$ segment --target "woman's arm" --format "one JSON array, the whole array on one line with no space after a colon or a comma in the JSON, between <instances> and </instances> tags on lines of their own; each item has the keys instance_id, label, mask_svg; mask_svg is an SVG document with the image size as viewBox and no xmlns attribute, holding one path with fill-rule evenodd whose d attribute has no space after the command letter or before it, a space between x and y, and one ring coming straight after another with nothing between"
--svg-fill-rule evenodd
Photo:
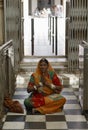
<instances>
[{"instance_id":1,"label":"woman's arm","mask_svg":"<svg viewBox=\"0 0 88 130\"><path fill-rule=\"evenodd\" d=\"M31 76L27 86L27 91L28 93L31 92L35 90L34 83L34 78L32 74Z\"/></svg>"},{"instance_id":2,"label":"woman's arm","mask_svg":"<svg viewBox=\"0 0 88 130\"><path fill-rule=\"evenodd\" d=\"M43 86L41 85L43 84L39 82L39 84L36 84L35 81L33 74L32 74L28 83L27 90L28 93L33 91L37 91L39 87Z\"/></svg>"},{"instance_id":3,"label":"woman's arm","mask_svg":"<svg viewBox=\"0 0 88 130\"><path fill-rule=\"evenodd\" d=\"M60 93L63 87L61 83L59 78L56 73L50 73L51 75L47 77L50 79L46 79L44 75L42 75L42 81L43 85L44 85L52 89L53 90L55 91L53 92Z\"/></svg>"},{"instance_id":4,"label":"woman's arm","mask_svg":"<svg viewBox=\"0 0 88 130\"><path fill-rule=\"evenodd\" d=\"M63 87L59 78L56 73L55 73L53 77L52 82L55 87L54 91L57 93L60 93L62 91ZM53 88L54 88L54 87L53 86Z\"/></svg>"}]
</instances>

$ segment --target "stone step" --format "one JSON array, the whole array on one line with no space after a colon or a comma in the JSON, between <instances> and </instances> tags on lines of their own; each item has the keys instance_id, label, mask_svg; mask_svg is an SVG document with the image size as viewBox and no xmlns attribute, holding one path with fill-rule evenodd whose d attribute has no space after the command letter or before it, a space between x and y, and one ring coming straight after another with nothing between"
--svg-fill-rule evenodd
<instances>
[{"instance_id":1,"label":"stone step","mask_svg":"<svg viewBox=\"0 0 88 130\"><path fill-rule=\"evenodd\" d=\"M50 62L53 67L58 66L56 67L63 66L67 66L67 63L65 62ZM35 65L36 67L38 62L24 62L19 65L21 66L33 66L34 67Z\"/></svg>"},{"instance_id":2,"label":"stone step","mask_svg":"<svg viewBox=\"0 0 88 130\"><path fill-rule=\"evenodd\" d=\"M53 66L59 65L57 66L62 65L67 65L67 61L66 58L60 58L59 56L59 58L55 56L53 57L48 56L47 59L51 64ZM29 65L29 66L33 65L33 66L37 65L37 64L41 57L36 57L32 56L34 57L23 57L25 58L21 61L20 65ZM45 58L46 58L46 57L45 56Z\"/></svg>"},{"instance_id":3,"label":"stone step","mask_svg":"<svg viewBox=\"0 0 88 130\"><path fill-rule=\"evenodd\" d=\"M24 70L30 72L34 72L36 70L36 66L20 66L20 70ZM60 71L66 71L67 69L67 67L61 66L54 66L52 67L56 70L55 71L59 72Z\"/></svg>"},{"instance_id":4,"label":"stone step","mask_svg":"<svg viewBox=\"0 0 88 130\"><path fill-rule=\"evenodd\" d=\"M79 88L79 75L75 74L70 74L64 73L59 75L63 85L71 85L73 87L71 88L77 89L75 88Z\"/></svg>"},{"instance_id":5,"label":"stone step","mask_svg":"<svg viewBox=\"0 0 88 130\"><path fill-rule=\"evenodd\" d=\"M38 57L26 57L21 61L20 66L21 71L22 69L29 72L34 72L38 63L38 61L42 58ZM65 58L51 57L47 57L48 61L50 62L52 66L56 71L60 71L63 70L63 71L67 70L67 62Z\"/></svg>"}]
</instances>

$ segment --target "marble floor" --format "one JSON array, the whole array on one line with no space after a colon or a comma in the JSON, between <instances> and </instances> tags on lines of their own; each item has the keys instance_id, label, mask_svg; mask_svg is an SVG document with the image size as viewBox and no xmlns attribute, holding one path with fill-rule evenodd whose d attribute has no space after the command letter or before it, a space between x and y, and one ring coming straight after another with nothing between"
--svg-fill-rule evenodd
<instances>
[{"instance_id":1,"label":"marble floor","mask_svg":"<svg viewBox=\"0 0 88 130\"><path fill-rule=\"evenodd\" d=\"M2 130L88 130L88 122L85 117L82 113L82 110L78 100L78 90L77 88L74 92L73 86L74 88L74 84L71 83L70 85L68 84L65 85L65 81L64 84L64 88L62 92L62 94L66 99L67 100L64 106L63 111L58 113L50 114L43 115L38 113L34 114L33 114L29 111L30 112L26 112L23 102L24 100L28 95L27 91L26 90L27 84L29 80L31 73L27 72L20 72L17 77L15 93L14 92L13 100L19 100L22 105L24 109L24 114L16 113L7 112L4 117L3 120Z\"/></svg>"}]
</instances>

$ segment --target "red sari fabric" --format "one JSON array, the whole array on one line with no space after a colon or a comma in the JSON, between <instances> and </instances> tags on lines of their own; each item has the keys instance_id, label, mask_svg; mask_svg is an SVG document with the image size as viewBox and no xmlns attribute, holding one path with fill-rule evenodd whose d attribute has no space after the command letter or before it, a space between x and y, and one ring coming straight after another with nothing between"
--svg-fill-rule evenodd
<instances>
[{"instance_id":1,"label":"red sari fabric","mask_svg":"<svg viewBox=\"0 0 88 130\"><path fill-rule=\"evenodd\" d=\"M45 105L45 103L44 96L40 93L35 92L33 95L32 99L32 103L35 108Z\"/></svg>"}]
</instances>

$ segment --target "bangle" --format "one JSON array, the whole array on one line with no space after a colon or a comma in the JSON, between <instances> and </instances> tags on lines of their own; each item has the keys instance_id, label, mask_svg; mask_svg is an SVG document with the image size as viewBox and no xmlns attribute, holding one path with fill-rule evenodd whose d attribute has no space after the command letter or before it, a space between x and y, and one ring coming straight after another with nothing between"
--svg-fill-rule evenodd
<instances>
[{"instance_id":1,"label":"bangle","mask_svg":"<svg viewBox=\"0 0 88 130\"><path fill-rule=\"evenodd\" d=\"M43 86L42 82L39 82L39 85L42 87Z\"/></svg>"},{"instance_id":2,"label":"bangle","mask_svg":"<svg viewBox=\"0 0 88 130\"><path fill-rule=\"evenodd\" d=\"M37 90L37 88L38 87L34 86L34 89Z\"/></svg>"},{"instance_id":3,"label":"bangle","mask_svg":"<svg viewBox=\"0 0 88 130\"><path fill-rule=\"evenodd\" d=\"M50 85L51 89L55 89L57 87L53 84Z\"/></svg>"}]
</instances>

